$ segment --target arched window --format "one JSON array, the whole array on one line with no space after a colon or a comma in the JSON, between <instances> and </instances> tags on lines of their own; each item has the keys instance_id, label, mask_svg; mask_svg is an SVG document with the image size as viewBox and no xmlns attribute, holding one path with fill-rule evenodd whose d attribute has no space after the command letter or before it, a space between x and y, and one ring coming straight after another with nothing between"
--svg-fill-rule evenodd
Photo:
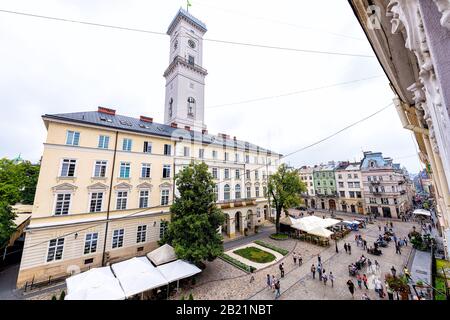
<instances>
[{"instance_id":1,"label":"arched window","mask_svg":"<svg viewBox=\"0 0 450 320\"><path fill-rule=\"evenodd\" d=\"M373 168L374 166L375 168L375 161L370 161L369 164L369 166Z\"/></svg>"},{"instance_id":2,"label":"arched window","mask_svg":"<svg viewBox=\"0 0 450 320\"><path fill-rule=\"evenodd\" d=\"M235 197L236 199L240 199L241 197L241 186L238 184L236 184L235 187Z\"/></svg>"},{"instance_id":3,"label":"arched window","mask_svg":"<svg viewBox=\"0 0 450 320\"><path fill-rule=\"evenodd\" d=\"M187 112L188 116L193 117L194 117L195 107L195 103L196 103L194 98L193 97L189 97L187 100L187 107L188 105Z\"/></svg>"},{"instance_id":4,"label":"arched window","mask_svg":"<svg viewBox=\"0 0 450 320\"><path fill-rule=\"evenodd\" d=\"M224 200L230 200L230 187L227 183L224 187Z\"/></svg>"},{"instance_id":5,"label":"arched window","mask_svg":"<svg viewBox=\"0 0 450 320\"><path fill-rule=\"evenodd\" d=\"M169 117L172 117L173 111L173 98L170 98L169 103Z\"/></svg>"}]
</instances>

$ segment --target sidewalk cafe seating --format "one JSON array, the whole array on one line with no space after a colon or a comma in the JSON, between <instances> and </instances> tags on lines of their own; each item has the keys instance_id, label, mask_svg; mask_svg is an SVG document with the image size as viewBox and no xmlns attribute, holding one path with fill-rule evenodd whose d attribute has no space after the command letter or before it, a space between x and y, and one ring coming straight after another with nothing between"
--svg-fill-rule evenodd
<instances>
[{"instance_id":1,"label":"sidewalk cafe seating","mask_svg":"<svg viewBox=\"0 0 450 320\"><path fill-rule=\"evenodd\" d=\"M367 249L367 252L370 254L378 256L382 254L382 251L380 249L371 247Z\"/></svg>"},{"instance_id":2,"label":"sidewalk cafe seating","mask_svg":"<svg viewBox=\"0 0 450 320\"><path fill-rule=\"evenodd\" d=\"M356 276L358 273L358 269L356 265L354 264L350 264L348 267L350 277L351 276Z\"/></svg>"}]
</instances>

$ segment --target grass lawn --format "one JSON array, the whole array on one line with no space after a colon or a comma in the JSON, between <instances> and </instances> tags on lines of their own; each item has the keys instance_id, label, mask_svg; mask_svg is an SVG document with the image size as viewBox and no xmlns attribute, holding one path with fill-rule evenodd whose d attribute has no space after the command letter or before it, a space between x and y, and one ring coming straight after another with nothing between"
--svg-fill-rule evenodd
<instances>
[{"instance_id":1,"label":"grass lawn","mask_svg":"<svg viewBox=\"0 0 450 320\"><path fill-rule=\"evenodd\" d=\"M275 234L271 234L270 237L271 238L275 240L285 240L289 239L289 236L286 234L279 234L273 233Z\"/></svg>"},{"instance_id":2,"label":"grass lawn","mask_svg":"<svg viewBox=\"0 0 450 320\"><path fill-rule=\"evenodd\" d=\"M274 255L270 253L255 247L247 247L245 248L244 248L233 251L234 253L247 259L254 262L261 263L266 263L274 261L276 258Z\"/></svg>"}]
</instances>

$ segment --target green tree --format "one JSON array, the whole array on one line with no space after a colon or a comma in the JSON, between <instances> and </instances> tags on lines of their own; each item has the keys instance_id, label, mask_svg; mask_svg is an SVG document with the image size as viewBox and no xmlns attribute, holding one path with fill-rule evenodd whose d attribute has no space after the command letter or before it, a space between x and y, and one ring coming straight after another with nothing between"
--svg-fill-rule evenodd
<instances>
[{"instance_id":1,"label":"green tree","mask_svg":"<svg viewBox=\"0 0 450 320\"><path fill-rule=\"evenodd\" d=\"M280 230L280 218L282 211L287 210L290 208L297 206L302 203L300 196L301 193L307 190L305 185L301 180L298 174L298 171L287 167L286 164L282 164L274 174L269 177L268 187L268 191L271 201L272 206L276 209L276 233L278 234Z\"/></svg>"},{"instance_id":2,"label":"green tree","mask_svg":"<svg viewBox=\"0 0 450 320\"><path fill-rule=\"evenodd\" d=\"M17 163L8 159L4 158L0 160L0 201L4 201L11 205L13 205L19 202L26 204L33 204L40 167L39 165L34 165L28 161Z\"/></svg>"},{"instance_id":3,"label":"green tree","mask_svg":"<svg viewBox=\"0 0 450 320\"><path fill-rule=\"evenodd\" d=\"M161 243L168 243L172 245L178 258L187 260L199 265L205 260L211 261L223 253L223 246L222 237L218 230L224 220L224 214L215 204L214 183L212 175L208 171L208 167L205 163L195 164L191 163L189 166L182 170L175 176L179 197L176 197L170 209L171 213L171 220L166 233Z\"/></svg>"},{"instance_id":4,"label":"green tree","mask_svg":"<svg viewBox=\"0 0 450 320\"><path fill-rule=\"evenodd\" d=\"M6 245L9 240L11 236L16 230L16 226L14 222L16 215L13 211L10 205L4 201L0 201L0 248L2 248Z\"/></svg>"}]
</instances>

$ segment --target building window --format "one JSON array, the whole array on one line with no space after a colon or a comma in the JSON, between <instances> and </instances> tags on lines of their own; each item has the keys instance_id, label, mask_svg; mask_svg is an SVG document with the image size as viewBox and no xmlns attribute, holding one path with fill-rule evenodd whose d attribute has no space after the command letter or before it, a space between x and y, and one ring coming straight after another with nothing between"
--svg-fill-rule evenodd
<instances>
[{"instance_id":1,"label":"building window","mask_svg":"<svg viewBox=\"0 0 450 320\"><path fill-rule=\"evenodd\" d=\"M250 180L248 179L252 178L250 176L250 170L246 170L246 179Z\"/></svg>"},{"instance_id":2,"label":"building window","mask_svg":"<svg viewBox=\"0 0 450 320\"><path fill-rule=\"evenodd\" d=\"M152 142L144 141L143 152L146 153L152 153Z\"/></svg>"},{"instance_id":3,"label":"building window","mask_svg":"<svg viewBox=\"0 0 450 320\"><path fill-rule=\"evenodd\" d=\"M94 177L99 177L104 178L106 175L107 161L97 161L95 162L94 171Z\"/></svg>"},{"instance_id":4,"label":"building window","mask_svg":"<svg viewBox=\"0 0 450 320\"><path fill-rule=\"evenodd\" d=\"M84 254L88 254L95 253L97 248L98 237L98 233L88 233L85 238L84 253Z\"/></svg>"},{"instance_id":5,"label":"building window","mask_svg":"<svg viewBox=\"0 0 450 320\"><path fill-rule=\"evenodd\" d=\"M246 188L246 198L251 198L251 188L252 187L248 186Z\"/></svg>"},{"instance_id":6,"label":"building window","mask_svg":"<svg viewBox=\"0 0 450 320\"><path fill-rule=\"evenodd\" d=\"M227 183L224 187L224 200L230 200L230 187Z\"/></svg>"},{"instance_id":7,"label":"building window","mask_svg":"<svg viewBox=\"0 0 450 320\"><path fill-rule=\"evenodd\" d=\"M170 178L171 172L170 173L171 169L171 165L163 165L163 178Z\"/></svg>"},{"instance_id":8,"label":"building window","mask_svg":"<svg viewBox=\"0 0 450 320\"><path fill-rule=\"evenodd\" d=\"M375 204L378 202L376 200L378 199L374 198L370 198L369 200L370 204Z\"/></svg>"},{"instance_id":9,"label":"building window","mask_svg":"<svg viewBox=\"0 0 450 320\"><path fill-rule=\"evenodd\" d=\"M387 205L389 204L389 199L387 198L381 198L381 200L382 204Z\"/></svg>"},{"instance_id":10,"label":"building window","mask_svg":"<svg viewBox=\"0 0 450 320\"><path fill-rule=\"evenodd\" d=\"M117 194L116 210L125 210L127 207L127 202L128 192L126 191L118 191Z\"/></svg>"},{"instance_id":11,"label":"building window","mask_svg":"<svg viewBox=\"0 0 450 320\"><path fill-rule=\"evenodd\" d=\"M267 179L266 171L263 171L262 176L264 181L265 180Z\"/></svg>"},{"instance_id":12,"label":"building window","mask_svg":"<svg viewBox=\"0 0 450 320\"><path fill-rule=\"evenodd\" d=\"M230 169L226 168L224 170L224 179L230 179Z\"/></svg>"},{"instance_id":13,"label":"building window","mask_svg":"<svg viewBox=\"0 0 450 320\"><path fill-rule=\"evenodd\" d=\"M358 174L354 174L353 178L354 176L354 179L356 179L358 178Z\"/></svg>"},{"instance_id":14,"label":"building window","mask_svg":"<svg viewBox=\"0 0 450 320\"><path fill-rule=\"evenodd\" d=\"M237 169L235 171L235 179L240 179L240 171L241 170Z\"/></svg>"},{"instance_id":15,"label":"building window","mask_svg":"<svg viewBox=\"0 0 450 320\"><path fill-rule=\"evenodd\" d=\"M168 226L168 222L166 221L161 221L160 224L160 233L159 235L161 240L163 238L167 230Z\"/></svg>"},{"instance_id":16,"label":"building window","mask_svg":"<svg viewBox=\"0 0 450 320\"><path fill-rule=\"evenodd\" d=\"M125 138L124 140L123 138L123 142L122 149L124 151L131 151L132 145L132 140L130 139Z\"/></svg>"},{"instance_id":17,"label":"building window","mask_svg":"<svg viewBox=\"0 0 450 320\"><path fill-rule=\"evenodd\" d=\"M257 219L258 218L262 217L261 216L261 209L258 207L256 210Z\"/></svg>"},{"instance_id":18,"label":"building window","mask_svg":"<svg viewBox=\"0 0 450 320\"><path fill-rule=\"evenodd\" d=\"M349 188L353 188L354 186L353 182L348 182L348 186Z\"/></svg>"},{"instance_id":19,"label":"building window","mask_svg":"<svg viewBox=\"0 0 450 320\"><path fill-rule=\"evenodd\" d=\"M397 205L398 203L397 198L392 199L394 200L394 204Z\"/></svg>"},{"instance_id":20,"label":"building window","mask_svg":"<svg viewBox=\"0 0 450 320\"><path fill-rule=\"evenodd\" d=\"M360 182L354 182L354 188L360 188Z\"/></svg>"},{"instance_id":21,"label":"building window","mask_svg":"<svg viewBox=\"0 0 450 320\"><path fill-rule=\"evenodd\" d=\"M344 187L344 182L338 182L339 187L342 188Z\"/></svg>"},{"instance_id":22,"label":"building window","mask_svg":"<svg viewBox=\"0 0 450 320\"><path fill-rule=\"evenodd\" d=\"M172 118L173 112L173 98L170 98L169 103L169 111L168 109L169 114L169 118ZM171 82L171 88L172 90L172 85L173 85Z\"/></svg>"},{"instance_id":23,"label":"building window","mask_svg":"<svg viewBox=\"0 0 450 320\"><path fill-rule=\"evenodd\" d=\"M249 154L248 156L246 153L245 158L245 163L248 164L249 164L250 160Z\"/></svg>"},{"instance_id":24,"label":"building window","mask_svg":"<svg viewBox=\"0 0 450 320\"><path fill-rule=\"evenodd\" d=\"M255 179L258 180L259 178L259 171L257 170L255 170Z\"/></svg>"},{"instance_id":25,"label":"building window","mask_svg":"<svg viewBox=\"0 0 450 320\"><path fill-rule=\"evenodd\" d=\"M188 57L188 63L191 65L195 65L195 63L194 56L190 55Z\"/></svg>"},{"instance_id":26,"label":"building window","mask_svg":"<svg viewBox=\"0 0 450 320\"><path fill-rule=\"evenodd\" d=\"M240 199L241 197L241 186L238 184L236 184L235 187L235 199Z\"/></svg>"},{"instance_id":27,"label":"building window","mask_svg":"<svg viewBox=\"0 0 450 320\"><path fill-rule=\"evenodd\" d=\"M120 165L120 173L119 177L122 178L130 178L130 168L131 166L129 162L121 162Z\"/></svg>"},{"instance_id":28,"label":"building window","mask_svg":"<svg viewBox=\"0 0 450 320\"><path fill-rule=\"evenodd\" d=\"M260 197L260 191L258 186L255 186L255 195L257 198Z\"/></svg>"},{"instance_id":29,"label":"building window","mask_svg":"<svg viewBox=\"0 0 450 320\"><path fill-rule=\"evenodd\" d=\"M141 243L146 241L147 225L139 225L137 229L137 238L136 243Z\"/></svg>"},{"instance_id":30,"label":"building window","mask_svg":"<svg viewBox=\"0 0 450 320\"><path fill-rule=\"evenodd\" d=\"M171 145L167 144L164 144L164 155L171 155Z\"/></svg>"},{"instance_id":31,"label":"building window","mask_svg":"<svg viewBox=\"0 0 450 320\"><path fill-rule=\"evenodd\" d=\"M218 157L218 153L215 149L214 151L213 149L212 154L213 159L217 159Z\"/></svg>"},{"instance_id":32,"label":"building window","mask_svg":"<svg viewBox=\"0 0 450 320\"><path fill-rule=\"evenodd\" d=\"M64 238L59 238L57 239L53 239L49 241L48 253L47 256L47 262L49 262L59 260L63 259L62 258L63 251L64 245Z\"/></svg>"},{"instance_id":33,"label":"building window","mask_svg":"<svg viewBox=\"0 0 450 320\"><path fill-rule=\"evenodd\" d=\"M224 152L224 159L225 161L229 161L229 153L228 152Z\"/></svg>"},{"instance_id":34,"label":"building window","mask_svg":"<svg viewBox=\"0 0 450 320\"><path fill-rule=\"evenodd\" d=\"M118 229L113 231L112 244L112 248L119 248L123 246L124 233L124 229Z\"/></svg>"},{"instance_id":35,"label":"building window","mask_svg":"<svg viewBox=\"0 0 450 320\"><path fill-rule=\"evenodd\" d=\"M80 133L79 132L71 131L67 131L66 144L69 145L78 146L79 144Z\"/></svg>"},{"instance_id":36,"label":"building window","mask_svg":"<svg viewBox=\"0 0 450 320\"><path fill-rule=\"evenodd\" d=\"M263 197L265 197L266 199L267 195L267 188L265 185L263 188Z\"/></svg>"},{"instance_id":37,"label":"building window","mask_svg":"<svg viewBox=\"0 0 450 320\"><path fill-rule=\"evenodd\" d=\"M54 213L56 215L65 215L69 214L69 210L71 201L71 194L69 193L61 193L56 195L56 201Z\"/></svg>"},{"instance_id":38,"label":"building window","mask_svg":"<svg viewBox=\"0 0 450 320\"><path fill-rule=\"evenodd\" d=\"M215 184L213 191L214 193L214 201L218 201L219 197L219 189L218 184Z\"/></svg>"},{"instance_id":39,"label":"building window","mask_svg":"<svg viewBox=\"0 0 450 320\"><path fill-rule=\"evenodd\" d=\"M149 190L141 190L139 194L139 208L146 208L148 207L149 199Z\"/></svg>"},{"instance_id":40,"label":"building window","mask_svg":"<svg viewBox=\"0 0 450 320\"><path fill-rule=\"evenodd\" d=\"M218 168L212 168L212 175L214 179L218 179Z\"/></svg>"},{"instance_id":41,"label":"building window","mask_svg":"<svg viewBox=\"0 0 450 320\"><path fill-rule=\"evenodd\" d=\"M362 196L361 192L357 191L356 192L356 197L358 198L362 198Z\"/></svg>"},{"instance_id":42,"label":"building window","mask_svg":"<svg viewBox=\"0 0 450 320\"><path fill-rule=\"evenodd\" d=\"M340 174L338 174L338 179L342 179L342 175Z\"/></svg>"},{"instance_id":43,"label":"building window","mask_svg":"<svg viewBox=\"0 0 450 320\"><path fill-rule=\"evenodd\" d=\"M73 177L75 176L76 162L78 160L72 159L63 159L62 163L61 172L61 177Z\"/></svg>"},{"instance_id":44,"label":"building window","mask_svg":"<svg viewBox=\"0 0 450 320\"><path fill-rule=\"evenodd\" d=\"M204 159L204 149L199 149L199 157L200 159Z\"/></svg>"},{"instance_id":45,"label":"building window","mask_svg":"<svg viewBox=\"0 0 450 320\"><path fill-rule=\"evenodd\" d=\"M90 212L98 212L102 211L102 208L103 194L104 196L103 192L93 192L92 194L91 192L90 208Z\"/></svg>"},{"instance_id":46,"label":"building window","mask_svg":"<svg viewBox=\"0 0 450 320\"><path fill-rule=\"evenodd\" d=\"M350 198L355 198L355 192L353 191L349 191L349 194Z\"/></svg>"},{"instance_id":47,"label":"building window","mask_svg":"<svg viewBox=\"0 0 450 320\"><path fill-rule=\"evenodd\" d=\"M340 191L340 197L345 198L345 191Z\"/></svg>"},{"instance_id":48,"label":"building window","mask_svg":"<svg viewBox=\"0 0 450 320\"><path fill-rule=\"evenodd\" d=\"M109 136L100 135L99 137L98 148L107 149L108 149L109 145Z\"/></svg>"},{"instance_id":49,"label":"building window","mask_svg":"<svg viewBox=\"0 0 450 320\"><path fill-rule=\"evenodd\" d=\"M239 156L239 154L237 153L235 153L235 162L238 163L240 161Z\"/></svg>"},{"instance_id":50,"label":"building window","mask_svg":"<svg viewBox=\"0 0 450 320\"><path fill-rule=\"evenodd\" d=\"M195 105L196 101L195 100L193 97L189 97L187 100L187 113L189 117L194 117L195 109Z\"/></svg>"},{"instance_id":51,"label":"building window","mask_svg":"<svg viewBox=\"0 0 450 320\"><path fill-rule=\"evenodd\" d=\"M188 157L190 156L190 148L185 146L183 149L183 156Z\"/></svg>"},{"instance_id":52,"label":"building window","mask_svg":"<svg viewBox=\"0 0 450 320\"><path fill-rule=\"evenodd\" d=\"M143 163L141 169L141 178L150 178L151 176L151 164L147 163Z\"/></svg>"},{"instance_id":53,"label":"building window","mask_svg":"<svg viewBox=\"0 0 450 320\"><path fill-rule=\"evenodd\" d=\"M162 189L161 192L161 205L168 205L169 203L169 189Z\"/></svg>"}]
</instances>

